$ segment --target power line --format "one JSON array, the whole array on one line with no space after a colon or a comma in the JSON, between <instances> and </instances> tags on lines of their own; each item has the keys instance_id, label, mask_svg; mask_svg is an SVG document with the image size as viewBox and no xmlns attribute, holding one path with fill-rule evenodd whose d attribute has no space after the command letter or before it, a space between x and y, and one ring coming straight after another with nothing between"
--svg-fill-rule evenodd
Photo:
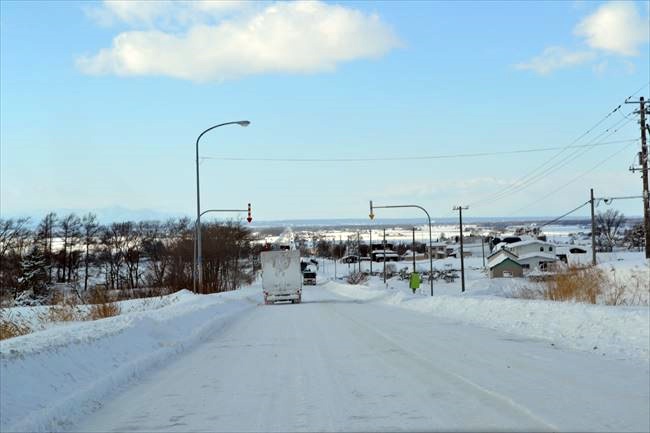
<instances>
[{"instance_id":1,"label":"power line","mask_svg":"<svg viewBox=\"0 0 650 433\"><path fill-rule=\"evenodd\" d=\"M619 104L593 125L566 146L556 154L536 168L532 172L509 185L487 196L480 200L469 204L475 206L476 204L488 201L497 200L509 195L510 189L515 188L524 189L520 187L530 181L530 179L536 176L536 172L543 170L545 166L551 163L555 159L561 155L574 144L589 134L614 114L619 111L626 102L628 100L649 85L650 85L649 81L631 94L624 102ZM612 128L611 126L608 130Z\"/></svg>"},{"instance_id":2,"label":"power line","mask_svg":"<svg viewBox=\"0 0 650 433\"><path fill-rule=\"evenodd\" d=\"M605 138L612 136L624 126L631 122L631 119L620 119L617 123L611 126L594 138L587 144L579 147L573 146L574 150L567 155L562 159L553 163L546 167L554 159L570 147L567 147L525 176L498 191L472 203L470 205L475 206L481 203L498 201L513 194L521 191L538 182L548 175L564 167L600 143L596 140L607 134ZM584 151L579 149L584 147ZM617 129L610 130L615 127Z\"/></svg>"},{"instance_id":3,"label":"power line","mask_svg":"<svg viewBox=\"0 0 650 433\"><path fill-rule=\"evenodd\" d=\"M563 218L575 212L583 207L588 204L590 204L590 201L587 201L582 204L568 212L550 221L544 223L538 226L540 228L558 221Z\"/></svg>"},{"instance_id":4,"label":"power line","mask_svg":"<svg viewBox=\"0 0 650 433\"><path fill-rule=\"evenodd\" d=\"M243 157L213 156L204 156L199 158L203 160L242 161L271 162L372 162L381 161L414 160L450 159L474 157L495 156L512 154L535 153L563 149L567 146L556 146L552 147L533 148L517 150L485 152L433 155L417 156L411 156L375 157L327 158L288 158L284 157L276 158L271 157L267 158ZM571 146L568 148L577 149L623 143L638 140L636 139L628 139L624 140L617 140L592 144L578 145Z\"/></svg>"},{"instance_id":5,"label":"power line","mask_svg":"<svg viewBox=\"0 0 650 433\"><path fill-rule=\"evenodd\" d=\"M626 145L619 149L615 152L609 155L604 159L600 161L596 164L587 170L558 187L554 189L549 193L526 205L512 212L513 215L520 212L523 210L527 209L533 205L538 203L560 191L579 179L590 173L605 163L611 160L615 156L631 146L634 142Z\"/></svg>"}]
</instances>

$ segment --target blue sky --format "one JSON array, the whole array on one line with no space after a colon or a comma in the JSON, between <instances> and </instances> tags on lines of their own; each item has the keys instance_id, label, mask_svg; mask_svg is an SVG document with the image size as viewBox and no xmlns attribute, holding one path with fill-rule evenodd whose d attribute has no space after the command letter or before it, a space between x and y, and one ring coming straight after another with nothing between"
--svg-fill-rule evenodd
<instances>
[{"instance_id":1,"label":"blue sky","mask_svg":"<svg viewBox=\"0 0 650 433\"><path fill-rule=\"evenodd\" d=\"M1 210L3 215L30 214L52 209L90 210L117 206L191 215L196 209L194 146L197 134L213 124L248 118L250 128L226 127L208 133L201 141L201 156L253 158L384 158L388 161L324 162L285 162L204 160L201 164L202 208L240 207L252 201L258 219L359 218L367 213L368 199L380 204L417 203L439 217L451 216L453 204L470 204L472 216L552 216L561 214L587 200L590 186L603 197L641 194L640 176L629 172L640 144L620 141L639 138L638 124L623 117L636 107L627 104L575 144L613 143L560 154L555 162L575 152L575 159L513 194L495 194L523 178L560 151L550 151L465 158L400 160L395 157L493 152L567 146L634 92L648 98L650 79L648 45L648 2L473 2L215 3L139 3L1 2L1 163ZM629 215L641 215L641 200L617 201L614 206ZM411 212L393 211L390 216L409 217Z\"/></svg>"}]
</instances>

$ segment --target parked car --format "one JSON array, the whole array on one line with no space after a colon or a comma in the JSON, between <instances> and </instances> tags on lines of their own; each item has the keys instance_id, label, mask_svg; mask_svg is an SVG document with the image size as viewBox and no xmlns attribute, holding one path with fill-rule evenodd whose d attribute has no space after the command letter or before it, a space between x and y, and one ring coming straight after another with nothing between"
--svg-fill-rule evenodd
<instances>
[{"instance_id":1,"label":"parked car","mask_svg":"<svg viewBox=\"0 0 650 433\"><path fill-rule=\"evenodd\" d=\"M357 263L359 259L358 256L354 255L349 255L342 257L340 261L343 263Z\"/></svg>"}]
</instances>

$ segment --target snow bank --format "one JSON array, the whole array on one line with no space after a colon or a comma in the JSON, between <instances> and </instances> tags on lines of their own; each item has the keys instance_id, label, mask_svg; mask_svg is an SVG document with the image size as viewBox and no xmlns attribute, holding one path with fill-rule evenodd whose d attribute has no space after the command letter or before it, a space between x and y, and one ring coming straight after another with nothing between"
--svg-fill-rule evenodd
<instances>
[{"instance_id":1,"label":"snow bank","mask_svg":"<svg viewBox=\"0 0 650 433\"><path fill-rule=\"evenodd\" d=\"M0 313L6 318L18 323L26 325L34 332L41 331L49 328L75 326L82 322L80 321L72 321L54 322L48 319L48 313L52 307L48 305L38 305L36 306L19 306L2 308ZM150 298L141 298L115 302L120 308L121 315L133 312L159 309L174 303L181 302L195 295L188 290L181 290L177 292L169 295ZM90 305L79 304L74 306L81 316L87 315L90 310Z\"/></svg>"},{"instance_id":2,"label":"snow bank","mask_svg":"<svg viewBox=\"0 0 650 433\"><path fill-rule=\"evenodd\" d=\"M174 303L154 310L140 311L141 304L125 305L127 313L116 317L52 328L0 342L0 431L43 431L62 430L70 426L82 416L99 407L106 398L146 371L168 361L177 354L189 350L199 342L210 337L240 313L260 302L259 288L251 287L240 291L203 296L182 292Z\"/></svg>"},{"instance_id":3,"label":"snow bank","mask_svg":"<svg viewBox=\"0 0 650 433\"><path fill-rule=\"evenodd\" d=\"M438 295L431 297L412 294L404 290L387 289L375 280L371 280L368 286L355 286L331 282L324 286L337 294L352 298L390 305L440 317L478 325L522 336L542 339L552 342L555 346L595 352L607 357L650 359L650 315L648 307L637 307L607 306L537 300L509 299L496 296L456 295Z\"/></svg>"}]
</instances>

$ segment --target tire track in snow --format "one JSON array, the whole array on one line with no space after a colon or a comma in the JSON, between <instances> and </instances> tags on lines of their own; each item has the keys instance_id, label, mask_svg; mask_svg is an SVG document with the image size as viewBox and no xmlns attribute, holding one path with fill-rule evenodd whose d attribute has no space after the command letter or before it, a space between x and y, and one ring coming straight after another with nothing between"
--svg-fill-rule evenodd
<instances>
[{"instance_id":1,"label":"tire track in snow","mask_svg":"<svg viewBox=\"0 0 650 433\"><path fill-rule=\"evenodd\" d=\"M559 431L558 427L547 421L534 413L526 407L522 406L514 401L509 397L481 385L459 374L439 367L428 358L412 350L406 348L392 337L376 328L371 327L362 321L356 319L346 314L342 313L340 309L332 309L331 311L341 318L353 323L356 329L361 329L368 335L372 335L384 341L389 345L406 355L402 357L407 359L418 360L423 364L428 366L428 370L446 378L447 382L454 383L467 389L471 395L477 392L497 403L495 406L500 406L513 412L513 410L535 422L537 426L549 431ZM407 362L413 367L422 368L417 362ZM424 371L424 377L426 377L426 371Z\"/></svg>"}]
</instances>

